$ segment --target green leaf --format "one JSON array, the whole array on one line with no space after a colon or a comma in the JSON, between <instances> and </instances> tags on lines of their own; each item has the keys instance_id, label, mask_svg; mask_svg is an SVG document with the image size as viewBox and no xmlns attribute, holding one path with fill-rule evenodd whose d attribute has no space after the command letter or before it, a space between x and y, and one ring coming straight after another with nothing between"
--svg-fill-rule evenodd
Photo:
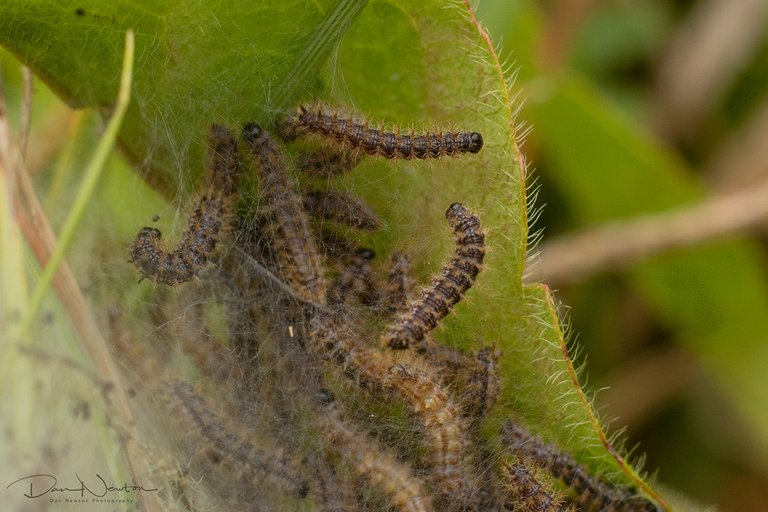
<instances>
[{"instance_id":1,"label":"green leaf","mask_svg":"<svg viewBox=\"0 0 768 512\"><path fill-rule=\"evenodd\" d=\"M478 213L487 229L490 252L477 283L437 335L446 342L469 349L494 344L502 350L503 396L495 417L498 422L511 415L521 418L535 431L580 456L590 468L620 483L642 485L635 475L602 445L602 431L574 375L552 299L545 287L521 287L528 233L523 159L516 144L515 108L502 67L467 2L442 1L372 0L366 3L330 0L210 3L179 0L164 2L81 2L5 1L0 8L0 40L71 104L107 107L115 96L123 31L134 28L137 44L133 100L120 139L125 150L147 175L147 179L167 195L190 185L202 167L205 130L213 121L236 127L251 119L267 123L280 111L302 100L319 97L359 110L374 119L418 129L450 126L482 132L486 145L479 154L436 162L391 162L369 159L357 171L334 184L364 197L387 222L387 229L371 241L382 255L403 248L416 254L423 280L436 271L449 253L452 242L443 214L450 203L460 201Z\"/></svg>"}]
</instances>

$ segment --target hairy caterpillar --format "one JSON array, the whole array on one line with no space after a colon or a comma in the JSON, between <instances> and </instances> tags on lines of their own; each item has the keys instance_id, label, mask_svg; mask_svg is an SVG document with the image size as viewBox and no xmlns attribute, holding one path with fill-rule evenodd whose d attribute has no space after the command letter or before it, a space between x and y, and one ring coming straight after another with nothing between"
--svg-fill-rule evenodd
<instances>
[{"instance_id":1,"label":"hairy caterpillar","mask_svg":"<svg viewBox=\"0 0 768 512\"><path fill-rule=\"evenodd\" d=\"M306 300L321 304L325 301L325 281L315 240L310 231L307 216L296 193L290 185L282 153L272 139L258 124L248 122L243 129L243 137L250 146L250 153L259 162L260 180L263 202L259 208L260 213L269 219L267 231L272 235L281 275L290 286Z\"/></svg>"},{"instance_id":2,"label":"hairy caterpillar","mask_svg":"<svg viewBox=\"0 0 768 512\"><path fill-rule=\"evenodd\" d=\"M231 132L222 125L213 124L209 133L209 155L207 181L209 186L221 193L227 195L233 194L236 190L236 180L241 171L241 162L238 154L237 143Z\"/></svg>"},{"instance_id":3,"label":"hairy caterpillar","mask_svg":"<svg viewBox=\"0 0 768 512\"><path fill-rule=\"evenodd\" d=\"M356 473L365 478L387 495L393 507L401 512L429 512L433 509L421 481L412 474L408 467L401 464L389 453L384 451L360 432L356 432L344 424L334 403L332 401L321 406L320 422L330 450L335 451L339 457L349 461Z\"/></svg>"},{"instance_id":4,"label":"hairy caterpillar","mask_svg":"<svg viewBox=\"0 0 768 512\"><path fill-rule=\"evenodd\" d=\"M361 344L328 313L323 319L317 318L311 337L313 350L326 359L336 362L348 377L356 379L361 386L373 389L384 388L393 390L404 402L423 426L429 452L434 484L444 499L456 502L456 498L466 499L466 487L463 451L465 444L464 431L456 408L439 384L423 371L404 364L391 365L386 357L376 350Z\"/></svg>"},{"instance_id":5,"label":"hairy caterpillar","mask_svg":"<svg viewBox=\"0 0 768 512\"><path fill-rule=\"evenodd\" d=\"M443 267L440 275L433 280L431 286L423 290L418 300L412 303L409 308L388 330L382 337L383 343L391 349L405 349L424 338L427 333L434 329L440 320L449 314L454 305L461 300L464 294L472 285L481 268L485 253L484 236L478 217L459 203L453 203L446 212L446 216L456 235L456 249L454 255L447 265Z\"/></svg>"},{"instance_id":6,"label":"hairy caterpillar","mask_svg":"<svg viewBox=\"0 0 768 512\"><path fill-rule=\"evenodd\" d=\"M505 509L523 512L561 512L565 510L562 506L559 498L547 492L523 463L502 464L502 476L505 486L506 501Z\"/></svg>"},{"instance_id":7,"label":"hairy caterpillar","mask_svg":"<svg viewBox=\"0 0 768 512\"><path fill-rule=\"evenodd\" d=\"M309 191L304 196L303 203L304 207L310 214L325 220L336 222L352 227L368 231L375 231L381 227L381 221L369 207L357 199L346 194L332 191Z\"/></svg>"},{"instance_id":8,"label":"hairy caterpillar","mask_svg":"<svg viewBox=\"0 0 768 512\"><path fill-rule=\"evenodd\" d=\"M519 457L529 458L561 480L575 492L574 500L586 512L658 512L657 507L648 500L618 488L590 474L584 466L577 463L573 457L552 445L547 444L513 421L507 421L501 431L505 445Z\"/></svg>"},{"instance_id":9,"label":"hairy caterpillar","mask_svg":"<svg viewBox=\"0 0 768 512\"><path fill-rule=\"evenodd\" d=\"M161 232L157 228L147 227L142 228L136 237L131 248L131 260L143 277L155 282L174 285L190 280L195 277L202 267L212 259L230 210L231 195L234 191L234 185L240 169L235 140L227 129L219 125L213 125L209 134L211 146L207 177L208 184L200 194L188 222L187 228L176 247L170 251L160 247Z\"/></svg>"},{"instance_id":10,"label":"hairy caterpillar","mask_svg":"<svg viewBox=\"0 0 768 512\"><path fill-rule=\"evenodd\" d=\"M388 374L388 385L397 390L424 426L431 453L432 480L434 485L446 502L464 501L467 492L463 456L465 444L464 434L457 409L440 385L433 380L423 371L405 364L397 364L390 368Z\"/></svg>"},{"instance_id":11,"label":"hairy caterpillar","mask_svg":"<svg viewBox=\"0 0 768 512\"><path fill-rule=\"evenodd\" d=\"M191 433L197 437L197 442L206 449L206 454L211 462L229 467L244 477L258 483L265 479L288 490L298 498L305 498L310 490L306 481L299 477L298 472L285 457L269 455L233 433L209 408L201 396L187 383L180 381L167 382L166 400L173 411L177 420L185 421L187 426L191 426Z\"/></svg>"},{"instance_id":12,"label":"hairy caterpillar","mask_svg":"<svg viewBox=\"0 0 768 512\"><path fill-rule=\"evenodd\" d=\"M368 121L358 122L326 105L317 104L306 107L301 105L296 113L285 118L280 124L280 130L287 141L305 133L313 133L333 140L343 146L353 150L358 149L368 154L379 155L389 158L419 159L458 155L462 153L478 153L483 145L482 135L477 132L453 132L445 133L401 134L399 130L391 132L369 127Z\"/></svg>"}]
</instances>

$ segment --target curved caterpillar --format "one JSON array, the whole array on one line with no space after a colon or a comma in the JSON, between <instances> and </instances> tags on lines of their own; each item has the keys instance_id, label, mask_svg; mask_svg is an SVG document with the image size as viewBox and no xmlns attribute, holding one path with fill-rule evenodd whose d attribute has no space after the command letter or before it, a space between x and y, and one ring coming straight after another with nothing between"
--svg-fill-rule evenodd
<instances>
[{"instance_id":1,"label":"curved caterpillar","mask_svg":"<svg viewBox=\"0 0 768 512\"><path fill-rule=\"evenodd\" d=\"M519 457L530 458L538 465L545 468L575 492L574 500L586 512L658 512L658 508L648 500L618 488L592 475L570 455L544 442L513 421L507 421L501 431L505 445Z\"/></svg>"},{"instance_id":2,"label":"curved caterpillar","mask_svg":"<svg viewBox=\"0 0 768 512\"><path fill-rule=\"evenodd\" d=\"M448 209L445 214L456 235L456 249L453 257L432 282L431 286L422 291L421 295L397 321L393 323L382 337L382 343L392 349L405 349L423 339L426 334L435 328L440 320L449 314L455 304L460 301L464 294L472 285L481 268L485 253L484 236L478 217L459 203L453 203Z\"/></svg>"},{"instance_id":3,"label":"curved caterpillar","mask_svg":"<svg viewBox=\"0 0 768 512\"><path fill-rule=\"evenodd\" d=\"M281 121L280 130L286 140L291 140L305 133L313 133L333 140L339 144L353 150L358 149L370 155L380 155L387 158L422 159L457 155L463 153L478 153L483 145L482 135L477 132L451 132L445 133L401 134L399 130L391 132L369 127L368 121L358 122L337 112L330 107L320 104L306 106L300 106L297 112Z\"/></svg>"},{"instance_id":4,"label":"curved caterpillar","mask_svg":"<svg viewBox=\"0 0 768 512\"><path fill-rule=\"evenodd\" d=\"M209 408L202 397L187 383L180 381L167 382L166 399L177 421L186 421L185 427L190 427L198 442L206 451L206 455L212 463L227 466L255 483L259 483L266 479L288 490L298 498L305 498L309 492L309 487L306 481L299 476L297 471L286 458L275 455L269 455L233 433L226 426Z\"/></svg>"},{"instance_id":5,"label":"curved caterpillar","mask_svg":"<svg viewBox=\"0 0 768 512\"><path fill-rule=\"evenodd\" d=\"M243 137L250 146L250 153L259 163L259 175L263 202L259 207L259 212L269 219L267 230L273 236L273 244L278 260L280 273L288 285L308 301L321 304L325 301L326 286L315 240L309 228L309 221L298 196L290 184L283 156L273 139L257 123L247 123L243 129Z\"/></svg>"},{"instance_id":6,"label":"curved caterpillar","mask_svg":"<svg viewBox=\"0 0 768 512\"><path fill-rule=\"evenodd\" d=\"M329 191L320 191L316 190L305 193L303 201L304 208L312 215L328 221L337 222L351 227L369 231L375 231L381 227L381 221L371 209L359 200L344 193Z\"/></svg>"},{"instance_id":7,"label":"curved caterpillar","mask_svg":"<svg viewBox=\"0 0 768 512\"><path fill-rule=\"evenodd\" d=\"M236 141L230 132L222 125L213 125L210 130L209 141L211 146L206 179L208 184L199 196L188 222L187 228L177 246L171 250L165 250L160 245L161 233L158 229L150 227L142 228L132 244L130 261L136 266L143 278L147 278L154 282L175 285L192 279L212 258L229 212L230 197L235 189L235 181L240 171L240 164L237 155Z\"/></svg>"}]
</instances>

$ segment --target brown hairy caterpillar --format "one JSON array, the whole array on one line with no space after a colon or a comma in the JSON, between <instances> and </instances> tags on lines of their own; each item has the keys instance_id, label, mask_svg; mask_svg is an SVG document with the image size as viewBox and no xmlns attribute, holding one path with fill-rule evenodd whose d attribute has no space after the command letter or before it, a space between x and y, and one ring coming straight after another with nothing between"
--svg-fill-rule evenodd
<instances>
[{"instance_id":1,"label":"brown hairy caterpillar","mask_svg":"<svg viewBox=\"0 0 768 512\"><path fill-rule=\"evenodd\" d=\"M359 164L363 157L359 152L345 151L334 151L327 148L320 149L299 155L297 166L300 170L308 174L327 178L343 174L354 168Z\"/></svg>"},{"instance_id":2,"label":"brown hairy caterpillar","mask_svg":"<svg viewBox=\"0 0 768 512\"><path fill-rule=\"evenodd\" d=\"M432 506L421 481L411 473L410 469L396 460L393 455L383 450L371 439L347 426L341 418L340 412L332 401L324 404L320 408L320 426L327 441L326 446L338 456L351 464L355 472L369 481L389 498L392 507L401 512L428 512L433 510Z\"/></svg>"},{"instance_id":3,"label":"brown hairy caterpillar","mask_svg":"<svg viewBox=\"0 0 768 512\"><path fill-rule=\"evenodd\" d=\"M188 222L187 228L174 250L167 250L160 247L161 232L157 228L143 227L132 244L130 261L136 266L142 276L156 283L175 285L193 279L203 266L212 260L218 242L230 211L230 197L234 190L234 184L240 170L240 166L236 150L236 143L230 132L222 126L214 124L210 131L210 142L212 147L210 153L207 178L208 185L200 194Z\"/></svg>"},{"instance_id":4,"label":"brown hairy caterpillar","mask_svg":"<svg viewBox=\"0 0 768 512\"><path fill-rule=\"evenodd\" d=\"M269 219L268 230L272 236L274 247L278 260L280 274L289 286L306 300L320 304L324 303L326 288L320 259L314 238L311 233L306 213L297 194L291 186L282 154L273 139L256 123L247 123L243 129L243 137L250 146L250 153L258 161L262 200L258 211Z\"/></svg>"},{"instance_id":5,"label":"brown hairy caterpillar","mask_svg":"<svg viewBox=\"0 0 768 512\"><path fill-rule=\"evenodd\" d=\"M248 440L243 439L231 432L218 416L212 412L204 400L193 388L190 384L176 380L167 383L165 398L177 421L184 421L201 446L205 448L207 457L212 463L229 467L256 484L266 479L272 483L290 491L296 497L304 499L309 492L309 486L288 459L277 455L270 455L252 445Z\"/></svg>"},{"instance_id":6,"label":"brown hairy caterpillar","mask_svg":"<svg viewBox=\"0 0 768 512\"><path fill-rule=\"evenodd\" d=\"M371 155L379 155L387 158L422 159L457 155L463 153L478 153L483 145L482 135L477 132L451 132L445 133L401 134L399 129L393 132L369 127L368 121L358 122L326 105L316 104L305 107L301 105L297 112L283 119L280 126L281 133L286 140L291 140L306 133L316 134L332 140L350 150L360 150Z\"/></svg>"},{"instance_id":7,"label":"brown hairy caterpillar","mask_svg":"<svg viewBox=\"0 0 768 512\"><path fill-rule=\"evenodd\" d=\"M465 443L464 434L457 409L441 387L423 371L405 364L398 364L389 369L388 384L400 394L424 426L431 453L432 483L446 501L445 505L452 502L455 506L457 498L462 504L467 497L464 461L464 451Z\"/></svg>"},{"instance_id":8,"label":"brown hairy caterpillar","mask_svg":"<svg viewBox=\"0 0 768 512\"><path fill-rule=\"evenodd\" d=\"M370 261L376 256L372 249L360 248L353 253L347 255L342 262L342 269L328 291L328 304L340 304L344 303L351 304L358 300L363 304L371 304L376 300L372 282L373 272Z\"/></svg>"},{"instance_id":9,"label":"brown hairy caterpillar","mask_svg":"<svg viewBox=\"0 0 768 512\"><path fill-rule=\"evenodd\" d=\"M393 390L411 410L424 427L424 432L430 453L430 462L433 483L445 500L456 502L456 498L466 499L466 479L463 452L465 444L464 431L456 408L444 391L426 372L403 364L391 366L383 354L372 348L361 344L328 313L315 319L315 327L310 336L312 349L319 355L338 364L343 370L346 377L355 379L359 385L373 389L385 388Z\"/></svg>"},{"instance_id":10,"label":"brown hairy caterpillar","mask_svg":"<svg viewBox=\"0 0 768 512\"><path fill-rule=\"evenodd\" d=\"M392 349L405 349L423 339L425 335L434 329L440 320L449 314L455 304L460 301L464 294L473 284L481 268L485 253L485 236L481 228L479 218L459 203L453 203L448 209L445 214L456 235L456 249L453 257L432 282L431 286L422 291L421 295L397 321L393 323L382 337L382 343Z\"/></svg>"},{"instance_id":11,"label":"brown hairy caterpillar","mask_svg":"<svg viewBox=\"0 0 768 512\"><path fill-rule=\"evenodd\" d=\"M570 455L534 436L520 425L510 420L506 422L502 430L502 435L505 446L519 457L528 458L549 471L574 491L573 500L586 512L657 512L658 508L648 500L612 485L592 475Z\"/></svg>"},{"instance_id":12,"label":"brown hairy caterpillar","mask_svg":"<svg viewBox=\"0 0 768 512\"><path fill-rule=\"evenodd\" d=\"M316 191L307 192L304 196L303 203L305 209L313 216L326 220L343 224L351 227L369 231L374 231L380 229L382 223L373 211L366 205L357 199L344 193L329 191Z\"/></svg>"},{"instance_id":13,"label":"brown hairy caterpillar","mask_svg":"<svg viewBox=\"0 0 768 512\"><path fill-rule=\"evenodd\" d=\"M523 512L562 512L566 510L561 504L561 499L547 492L527 467L522 463L509 464L505 463L502 467L502 477L504 484L506 497L505 502L505 509Z\"/></svg>"}]
</instances>

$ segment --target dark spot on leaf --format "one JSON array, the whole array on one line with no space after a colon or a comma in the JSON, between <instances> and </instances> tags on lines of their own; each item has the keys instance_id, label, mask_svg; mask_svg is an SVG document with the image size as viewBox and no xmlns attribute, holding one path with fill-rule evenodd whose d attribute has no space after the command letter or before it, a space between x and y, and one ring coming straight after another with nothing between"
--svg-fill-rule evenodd
<instances>
[{"instance_id":1,"label":"dark spot on leaf","mask_svg":"<svg viewBox=\"0 0 768 512\"><path fill-rule=\"evenodd\" d=\"M75 11L75 15L79 17L85 16L85 10L82 8L77 8Z\"/></svg>"}]
</instances>

